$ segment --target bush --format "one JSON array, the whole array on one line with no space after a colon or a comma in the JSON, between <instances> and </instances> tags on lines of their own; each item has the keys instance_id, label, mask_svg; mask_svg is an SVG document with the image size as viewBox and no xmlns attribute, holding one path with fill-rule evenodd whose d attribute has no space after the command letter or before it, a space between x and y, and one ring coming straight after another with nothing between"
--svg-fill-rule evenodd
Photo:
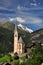
<instances>
[{"instance_id":1,"label":"bush","mask_svg":"<svg viewBox=\"0 0 43 65\"><path fill-rule=\"evenodd\" d=\"M28 59L28 55L26 53L26 59Z\"/></svg>"},{"instance_id":2,"label":"bush","mask_svg":"<svg viewBox=\"0 0 43 65\"><path fill-rule=\"evenodd\" d=\"M0 58L0 62L10 62L10 57L6 55L4 57Z\"/></svg>"},{"instance_id":3,"label":"bush","mask_svg":"<svg viewBox=\"0 0 43 65\"><path fill-rule=\"evenodd\" d=\"M11 55L9 53L8 56L10 59L11 62L13 60Z\"/></svg>"},{"instance_id":4,"label":"bush","mask_svg":"<svg viewBox=\"0 0 43 65\"><path fill-rule=\"evenodd\" d=\"M19 58L22 60L25 60L26 58L27 57L23 56Z\"/></svg>"},{"instance_id":5,"label":"bush","mask_svg":"<svg viewBox=\"0 0 43 65\"><path fill-rule=\"evenodd\" d=\"M14 59L17 59L15 60L19 59L19 57L17 53L14 54Z\"/></svg>"},{"instance_id":6,"label":"bush","mask_svg":"<svg viewBox=\"0 0 43 65\"><path fill-rule=\"evenodd\" d=\"M19 56L14 56L14 59L17 59L15 60L19 59Z\"/></svg>"},{"instance_id":7,"label":"bush","mask_svg":"<svg viewBox=\"0 0 43 65\"><path fill-rule=\"evenodd\" d=\"M12 56L10 55L5 55L4 57L0 58L0 62L8 62L13 61Z\"/></svg>"},{"instance_id":8,"label":"bush","mask_svg":"<svg viewBox=\"0 0 43 65\"><path fill-rule=\"evenodd\" d=\"M2 58L4 55L5 54L0 54L0 58Z\"/></svg>"},{"instance_id":9,"label":"bush","mask_svg":"<svg viewBox=\"0 0 43 65\"><path fill-rule=\"evenodd\" d=\"M14 65L20 65L19 62L20 64L19 60L15 60L14 63Z\"/></svg>"},{"instance_id":10,"label":"bush","mask_svg":"<svg viewBox=\"0 0 43 65\"><path fill-rule=\"evenodd\" d=\"M22 63L19 65L28 65L26 63Z\"/></svg>"}]
</instances>

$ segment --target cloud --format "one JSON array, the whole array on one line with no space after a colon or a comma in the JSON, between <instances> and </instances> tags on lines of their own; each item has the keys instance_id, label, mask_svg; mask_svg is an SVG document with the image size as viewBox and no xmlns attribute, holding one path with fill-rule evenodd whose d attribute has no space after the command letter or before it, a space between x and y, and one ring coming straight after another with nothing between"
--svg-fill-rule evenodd
<instances>
[{"instance_id":1,"label":"cloud","mask_svg":"<svg viewBox=\"0 0 43 65\"><path fill-rule=\"evenodd\" d=\"M17 18L10 18L10 21L16 21L22 23L26 22L25 21L24 19L20 17L15 17Z\"/></svg>"},{"instance_id":2,"label":"cloud","mask_svg":"<svg viewBox=\"0 0 43 65\"><path fill-rule=\"evenodd\" d=\"M0 11L1 10L12 11L10 12L14 11L14 9L10 9L5 7L0 7Z\"/></svg>"},{"instance_id":3,"label":"cloud","mask_svg":"<svg viewBox=\"0 0 43 65\"><path fill-rule=\"evenodd\" d=\"M10 21L15 21L20 23L31 24L38 24L42 23L42 20L40 18L27 16L28 17L24 16L26 17L22 17L10 18Z\"/></svg>"},{"instance_id":4,"label":"cloud","mask_svg":"<svg viewBox=\"0 0 43 65\"><path fill-rule=\"evenodd\" d=\"M30 3L31 6L38 6L38 4L36 3Z\"/></svg>"},{"instance_id":5,"label":"cloud","mask_svg":"<svg viewBox=\"0 0 43 65\"><path fill-rule=\"evenodd\" d=\"M27 10L29 9L24 6L19 6L18 4L17 9L18 10Z\"/></svg>"},{"instance_id":6,"label":"cloud","mask_svg":"<svg viewBox=\"0 0 43 65\"><path fill-rule=\"evenodd\" d=\"M20 6L18 4L17 9L17 11L25 11L36 10L43 10L43 7L40 7L37 5L41 3L35 4L37 3L31 3L29 4L33 7L28 8L30 7Z\"/></svg>"},{"instance_id":7,"label":"cloud","mask_svg":"<svg viewBox=\"0 0 43 65\"><path fill-rule=\"evenodd\" d=\"M10 21L14 21L14 18L9 18Z\"/></svg>"},{"instance_id":8,"label":"cloud","mask_svg":"<svg viewBox=\"0 0 43 65\"><path fill-rule=\"evenodd\" d=\"M17 18L13 19L19 22L24 23L26 21L24 19L20 17L15 17Z\"/></svg>"},{"instance_id":9,"label":"cloud","mask_svg":"<svg viewBox=\"0 0 43 65\"><path fill-rule=\"evenodd\" d=\"M35 24L39 24L43 21L39 18L37 17L29 17L29 19L27 19L31 22L28 23Z\"/></svg>"},{"instance_id":10,"label":"cloud","mask_svg":"<svg viewBox=\"0 0 43 65\"><path fill-rule=\"evenodd\" d=\"M21 8L18 4L17 9L18 10L22 9Z\"/></svg>"}]
</instances>

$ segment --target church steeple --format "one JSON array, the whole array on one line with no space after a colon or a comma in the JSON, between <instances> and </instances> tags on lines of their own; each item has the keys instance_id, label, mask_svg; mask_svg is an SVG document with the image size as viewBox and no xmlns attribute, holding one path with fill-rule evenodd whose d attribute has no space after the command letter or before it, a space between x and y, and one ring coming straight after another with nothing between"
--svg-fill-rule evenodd
<instances>
[{"instance_id":1,"label":"church steeple","mask_svg":"<svg viewBox=\"0 0 43 65\"><path fill-rule=\"evenodd\" d=\"M17 25L15 24L14 36L14 53L17 52L18 40L18 36Z\"/></svg>"},{"instance_id":2,"label":"church steeple","mask_svg":"<svg viewBox=\"0 0 43 65\"><path fill-rule=\"evenodd\" d=\"M14 54L16 51L19 55L20 54L24 53L25 49L25 45L22 38L20 37L18 41L18 36L17 25L15 24L14 36Z\"/></svg>"}]
</instances>

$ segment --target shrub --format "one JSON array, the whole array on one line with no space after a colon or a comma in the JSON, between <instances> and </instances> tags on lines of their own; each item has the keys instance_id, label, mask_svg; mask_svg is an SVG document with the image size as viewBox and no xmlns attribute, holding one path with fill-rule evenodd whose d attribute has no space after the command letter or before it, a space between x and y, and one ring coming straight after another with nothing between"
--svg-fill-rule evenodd
<instances>
[{"instance_id":1,"label":"shrub","mask_svg":"<svg viewBox=\"0 0 43 65\"><path fill-rule=\"evenodd\" d=\"M20 65L19 62L20 64L19 60L15 60L14 63L14 65Z\"/></svg>"},{"instance_id":2,"label":"shrub","mask_svg":"<svg viewBox=\"0 0 43 65\"><path fill-rule=\"evenodd\" d=\"M22 60L25 60L26 58L27 57L23 56L19 58Z\"/></svg>"},{"instance_id":3,"label":"shrub","mask_svg":"<svg viewBox=\"0 0 43 65\"><path fill-rule=\"evenodd\" d=\"M26 53L26 59L28 59L28 55Z\"/></svg>"},{"instance_id":4,"label":"shrub","mask_svg":"<svg viewBox=\"0 0 43 65\"><path fill-rule=\"evenodd\" d=\"M0 58L0 62L10 62L10 57L6 55L4 57Z\"/></svg>"},{"instance_id":5,"label":"shrub","mask_svg":"<svg viewBox=\"0 0 43 65\"><path fill-rule=\"evenodd\" d=\"M15 60L19 59L19 56L14 56L14 59L17 59Z\"/></svg>"},{"instance_id":6,"label":"shrub","mask_svg":"<svg viewBox=\"0 0 43 65\"><path fill-rule=\"evenodd\" d=\"M15 60L19 59L19 57L17 53L14 54L14 59L17 59Z\"/></svg>"},{"instance_id":7,"label":"shrub","mask_svg":"<svg viewBox=\"0 0 43 65\"><path fill-rule=\"evenodd\" d=\"M0 58L2 58L4 55L5 54L0 54Z\"/></svg>"}]
</instances>

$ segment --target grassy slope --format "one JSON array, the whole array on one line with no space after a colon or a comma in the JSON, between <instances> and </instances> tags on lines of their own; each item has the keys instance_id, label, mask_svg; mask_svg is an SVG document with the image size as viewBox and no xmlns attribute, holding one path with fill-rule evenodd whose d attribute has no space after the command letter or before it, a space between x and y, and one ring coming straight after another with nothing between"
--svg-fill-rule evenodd
<instances>
[{"instance_id":1,"label":"grassy slope","mask_svg":"<svg viewBox=\"0 0 43 65\"><path fill-rule=\"evenodd\" d=\"M31 35L32 39L36 39L37 40L43 41L43 28L38 30L37 30L32 33Z\"/></svg>"}]
</instances>

